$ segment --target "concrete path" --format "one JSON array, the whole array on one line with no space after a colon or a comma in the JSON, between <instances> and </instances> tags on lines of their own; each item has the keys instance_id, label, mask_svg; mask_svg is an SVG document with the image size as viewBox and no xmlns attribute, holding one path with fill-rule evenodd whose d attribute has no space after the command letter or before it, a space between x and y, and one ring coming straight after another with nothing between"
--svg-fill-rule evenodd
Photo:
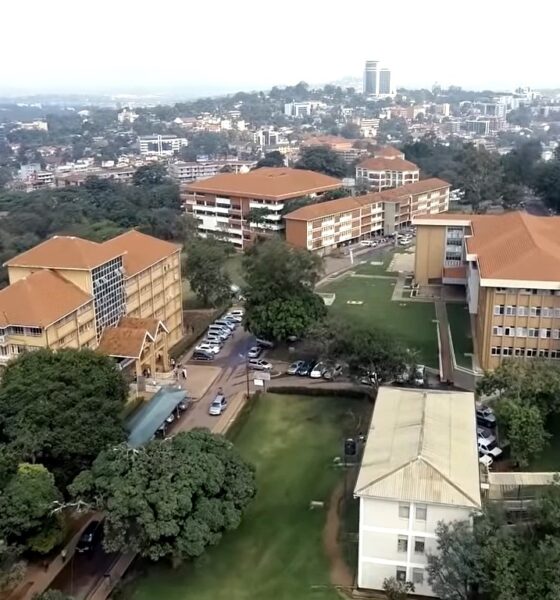
<instances>
[{"instance_id":1,"label":"concrete path","mask_svg":"<svg viewBox=\"0 0 560 600\"><path fill-rule=\"evenodd\" d=\"M451 353L452 353L449 337L449 328L446 307L445 303L440 300L435 300L435 306L436 318L438 321L438 327L440 343L441 345L440 350L442 377L441 376L442 382L453 382L454 378L453 362Z\"/></svg>"}]
</instances>

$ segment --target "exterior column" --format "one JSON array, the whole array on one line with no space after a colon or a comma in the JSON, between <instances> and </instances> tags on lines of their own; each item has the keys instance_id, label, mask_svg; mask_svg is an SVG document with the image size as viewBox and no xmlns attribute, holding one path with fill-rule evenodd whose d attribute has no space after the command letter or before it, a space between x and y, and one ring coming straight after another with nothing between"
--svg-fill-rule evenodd
<instances>
[{"instance_id":1,"label":"exterior column","mask_svg":"<svg viewBox=\"0 0 560 600\"><path fill-rule=\"evenodd\" d=\"M156 369L156 354L155 347L152 343L150 350L150 363L151 377L155 377Z\"/></svg>"},{"instance_id":2,"label":"exterior column","mask_svg":"<svg viewBox=\"0 0 560 600\"><path fill-rule=\"evenodd\" d=\"M168 334L164 332L162 333L163 341L162 358L164 372L168 372L170 369L169 348L168 345Z\"/></svg>"}]
</instances>

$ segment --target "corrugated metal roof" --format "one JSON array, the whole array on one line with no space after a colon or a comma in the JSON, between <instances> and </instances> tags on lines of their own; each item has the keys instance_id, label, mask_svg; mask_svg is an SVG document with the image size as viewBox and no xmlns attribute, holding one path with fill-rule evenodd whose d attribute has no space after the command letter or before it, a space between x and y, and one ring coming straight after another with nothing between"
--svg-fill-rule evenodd
<instances>
[{"instance_id":1,"label":"corrugated metal roof","mask_svg":"<svg viewBox=\"0 0 560 600\"><path fill-rule=\"evenodd\" d=\"M354 492L357 496L481 508L478 454L476 444L474 397L472 393L380 387L358 478Z\"/></svg>"}]
</instances>

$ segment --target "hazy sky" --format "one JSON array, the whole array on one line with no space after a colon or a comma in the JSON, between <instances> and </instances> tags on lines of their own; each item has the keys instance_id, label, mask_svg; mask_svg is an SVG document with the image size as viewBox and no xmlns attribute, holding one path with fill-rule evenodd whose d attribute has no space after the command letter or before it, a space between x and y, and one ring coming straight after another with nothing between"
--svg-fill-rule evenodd
<instances>
[{"instance_id":1,"label":"hazy sky","mask_svg":"<svg viewBox=\"0 0 560 600\"><path fill-rule=\"evenodd\" d=\"M315 84L350 76L361 77L364 59L378 59L393 69L398 86L430 86L435 82L475 88L510 88L521 84L536 87L560 87L558 32L560 7L556 1L533 0L522 4L508 0L436 0L383 2L379 0L171 0L29 0L25 1L3 0L0 14L0 91L125 91L141 88L145 90L201 88L205 90L260 89L304 80Z\"/></svg>"}]
</instances>

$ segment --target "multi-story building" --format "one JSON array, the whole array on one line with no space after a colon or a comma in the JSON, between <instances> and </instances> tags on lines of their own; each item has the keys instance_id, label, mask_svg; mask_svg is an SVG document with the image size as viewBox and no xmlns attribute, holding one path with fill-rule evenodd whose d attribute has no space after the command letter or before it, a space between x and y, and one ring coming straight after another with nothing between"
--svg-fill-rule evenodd
<instances>
[{"instance_id":1,"label":"multi-story building","mask_svg":"<svg viewBox=\"0 0 560 600\"><path fill-rule=\"evenodd\" d=\"M437 214L448 210L450 184L440 179L432 178L390 190L358 196L342 198L302 207L284 216L286 227L286 241L292 245L325 254L345 243L371 238L375 236L392 234L402 228L410 225L414 216L424 214Z\"/></svg>"},{"instance_id":2,"label":"multi-story building","mask_svg":"<svg viewBox=\"0 0 560 600\"><path fill-rule=\"evenodd\" d=\"M381 98L395 95L391 71L385 67L381 67L379 61L367 60L365 64L363 86L363 94L370 97Z\"/></svg>"},{"instance_id":3,"label":"multi-story building","mask_svg":"<svg viewBox=\"0 0 560 600\"><path fill-rule=\"evenodd\" d=\"M282 136L280 132L270 128L266 129L262 129L258 131L253 134L253 139L254 143L263 148L266 147L279 144L282 140Z\"/></svg>"},{"instance_id":4,"label":"multi-story building","mask_svg":"<svg viewBox=\"0 0 560 600\"><path fill-rule=\"evenodd\" d=\"M393 148L382 148L374 153L373 158L368 158L360 162L356 167L356 180L365 183L373 191L379 191L416 182L419 180L419 167L413 163L404 159L404 155L399 151Z\"/></svg>"},{"instance_id":5,"label":"multi-story building","mask_svg":"<svg viewBox=\"0 0 560 600\"><path fill-rule=\"evenodd\" d=\"M242 174L221 174L214 177L184 186L183 194L186 210L198 220L199 235L205 236L209 234L220 235L232 243L238 248L244 248L252 242L256 234L283 231L282 212L286 204L293 200L307 196L318 197L327 191L339 188L343 185L339 180L319 173L305 170L285 168L261 168ZM265 209L269 212L264 215L264 222L258 224L250 221L250 214L252 209Z\"/></svg>"},{"instance_id":6,"label":"multi-story building","mask_svg":"<svg viewBox=\"0 0 560 600\"><path fill-rule=\"evenodd\" d=\"M358 588L381 590L385 579L393 578L401 582L412 581L417 595L435 596L427 577L427 556L438 552L436 530L439 522L468 521L481 509L481 488L476 437L474 395L470 393L381 387L378 393L354 494L359 500Z\"/></svg>"},{"instance_id":7,"label":"multi-story building","mask_svg":"<svg viewBox=\"0 0 560 600\"><path fill-rule=\"evenodd\" d=\"M169 176L179 183L191 182L199 179L203 179L215 176L225 168L227 172L238 173L246 173L256 166L257 161L236 161L203 161L189 162L179 161L169 164L168 169Z\"/></svg>"},{"instance_id":8,"label":"multi-story building","mask_svg":"<svg viewBox=\"0 0 560 600\"><path fill-rule=\"evenodd\" d=\"M474 326L475 351L482 369L494 369L504 357L520 359L536 357L560 360L560 242L557 235L560 217L539 217L520 212L511 212L499 215L475 215L455 214L420 216L412 219L417 228L415 267L415 279L420 284L439 283L464 286L469 310Z\"/></svg>"},{"instance_id":9,"label":"multi-story building","mask_svg":"<svg viewBox=\"0 0 560 600\"><path fill-rule=\"evenodd\" d=\"M284 113L286 116L298 118L306 117L311 115L313 108L313 103L309 102L297 102L293 102L284 104Z\"/></svg>"},{"instance_id":10,"label":"multi-story building","mask_svg":"<svg viewBox=\"0 0 560 600\"><path fill-rule=\"evenodd\" d=\"M302 142L302 147L325 146L338 154L346 163L350 164L360 158L368 154L367 150L363 148L359 148L355 147L357 140L344 138L343 137L328 135L322 136L313 136L309 137Z\"/></svg>"},{"instance_id":11,"label":"multi-story building","mask_svg":"<svg viewBox=\"0 0 560 600\"><path fill-rule=\"evenodd\" d=\"M182 337L182 308L180 266L180 247L133 230L100 244L71 236L55 236L6 262L10 285L0 292L0 361L5 362L23 352L43 347L55 349L87 347L100 350L114 357L121 368L129 368L138 375L169 369L168 349Z\"/></svg>"},{"instance_id":12,"label":"multi-story building","mask_svg":"<svg viewBox=\"0 0 560 600\"><path fill-rule=\"evenodd\" d=\"M182 138L172 135L150 135L146 136L140 136L138 139L139 150L141 155L166 156L172 156L176 153L183 147L188 145L188 141L186 138Z\"/></svg>"}]
</instances>

